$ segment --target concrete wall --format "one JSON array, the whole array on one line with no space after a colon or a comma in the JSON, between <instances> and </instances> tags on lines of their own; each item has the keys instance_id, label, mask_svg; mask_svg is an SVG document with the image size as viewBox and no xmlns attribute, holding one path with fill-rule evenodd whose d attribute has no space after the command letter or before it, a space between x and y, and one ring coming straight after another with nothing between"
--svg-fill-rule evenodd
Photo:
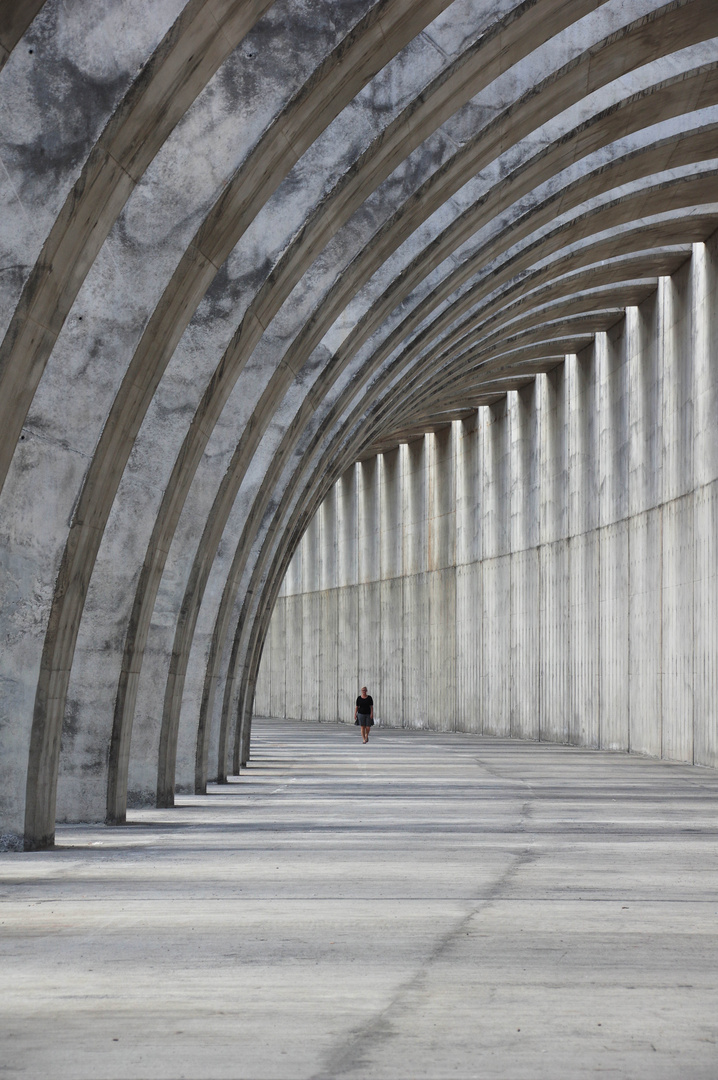
<instances>
[{"instance_id":1,"label":"concrete wall","mask_svg":"<svg viewBox=\"0 0 718 1080\"><path fill-rule=\"evenodd\" d=\"M467 418L350 468L325 501L296 552L276 606L258 677L255 714L351 722L357 688L367 683L383 725L466 731L640 752L657 757L718 767L718 454L717 245L694 245L693 255L673 277L660 278L658 290L581 352Z\"/></svg>"}]
</instances>

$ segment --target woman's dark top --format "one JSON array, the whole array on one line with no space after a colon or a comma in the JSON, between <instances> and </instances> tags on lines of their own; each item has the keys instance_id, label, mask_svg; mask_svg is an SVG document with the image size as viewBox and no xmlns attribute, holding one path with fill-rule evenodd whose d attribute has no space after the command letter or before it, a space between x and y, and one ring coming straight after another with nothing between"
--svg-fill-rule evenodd
<instances>
[{"instance_id":1,"label":"woman's dark top","mask_svg":"<svg viewBox=\"0 0 718 1080\"><path fill-rule=\"evenodd\" d=\"M370 715L373 705L373 698L367 694L366 698L359 696L356 701L357 708L360 715Z\"/></svg>"}]
</instances>

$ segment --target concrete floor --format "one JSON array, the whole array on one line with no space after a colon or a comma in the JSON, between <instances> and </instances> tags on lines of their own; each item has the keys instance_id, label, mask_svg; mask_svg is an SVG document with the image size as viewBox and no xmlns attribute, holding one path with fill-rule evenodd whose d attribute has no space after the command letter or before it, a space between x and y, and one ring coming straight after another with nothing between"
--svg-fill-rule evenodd
<instances>
[{"instance_id":1,"label":"concrete floor","mask_svg":"<svg viewBox=\"0 0 718 1080\"><path fill-rule=\"evenodd\" d=\"M355 727L264 722L256 726L253 761L240 780L202 797L183 797L173 811L135 811L127 828L61 827L56 851L0 856L1 935L0 1076L39 1078L298 1078L379 1077L577 1078L589 1076L686 1079L718 1077L718 773L606 753L467 736L377 730L365 748Z\"/></svg>"}]
</instances>

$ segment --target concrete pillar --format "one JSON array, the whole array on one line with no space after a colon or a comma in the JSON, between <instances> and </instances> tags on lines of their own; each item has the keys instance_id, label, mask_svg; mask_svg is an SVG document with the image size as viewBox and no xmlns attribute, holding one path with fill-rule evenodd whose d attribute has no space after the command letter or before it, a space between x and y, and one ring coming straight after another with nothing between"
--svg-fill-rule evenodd
<instances>
[{"instance_id":1,"label":"concrete pillar","mask_svg":"<svg viewBox=\"0 0 718 1080\"><path fill-rule=\"evenodd\" d=\"M511 717L510 726L512 737L538 739L540 733L539 712L540 636L539 539L540 505L539 472L539 441L538 414L536 406L537 387L535 380L519 391L512 391L507 395L510 429L510 476L511 618Z\"/></svg>"},{"instance_id":2,"label":"concrete pillar","mask_svg":"<svg viewBox=\"0 0 718 1080\"><path fill-rule=\"evenodd\" d=\"M600 697L599 594L600 574L598 480L598 443L596 346L592 344L576 356L569 356L565 362L569 388L569 452L568 493L570 548L569 573L569 622L567 648L570 692L569 715L569 741L577 745L598 747L600 720L599 711Z\"/></svg>"},{"instance_id":3,"label":"concrete pillar","mask_svg":"<svg viewBox=\"0 0 718 1080\"><path fill-rule=\"evenodd\" d=\"M380 587L381 643L380 670L381 700L378 705L383 722L400 728L404 722L404 668L403 547L402 447L379 456L378 466L379 486L380 542Z\"/></svg>"},{"instance_id":4,"label":"concrete pillar","mask_svg":"<svg viewBox=\"0 0 718 1080\"><path fill-rule=\"evenodd\" d=\"M568 741L569 719L568 640L569 610L568 479L566 380L565 365L561 364L549 373L537 376L537 399L539 418L540 460L539 570L540 574L540 667L539 722L541 739L561 742Z\"/></svg>"},{"instance_id":5,"label":"concrete pillar","mask_svg":"<svg viewBox=\"0 0 718 1080\"><path fill-rule=\"evenodd\" d=\"M455 730L456 724L456 502L454 434L451 425L427 436L428 478L428 534L427 541L428 629L429 633L426 699L429 714L438 730Z\"/></svg>"},{"instance_id":6,"label":"concrete pillar","mask_svg":"<svg viewBox=\"0 0 718 1080\"><path fill-rule=\"evenodd\" d=\"M510 426L506 398L495 404L479 409L481 434L480 497L482 508L482 592L483 652L482 675L482 732L500 736L510 734L510 656L511 642L510 609L511 592L510 587L511 562L510 549L510 446L509 442Z\"/></svg>"},{"instance_id":7,"label":"concrete pillar","mask_svg":"<svg viewBox=\"0 0 718 1080\"><path fill-rule=\"evenodd\" d=\"M337 640L338 634L337 611L337 548L336 537L337 515L337 489L335 485L330 491L319 510L320 528L320 575L321 591L319 600L320 608L318 631L319 638L318 645L319 699L318 719L335 723L338 717L337 682Z\"/></svg>"},{"instance_id":8,"label":"concrete pillar","mask_svg":"<svg viewBox=\"0 0 718 1080\"><path fill-rule=\"evenodd\" d=\"M628 749L628 673L629 669L628 578L628 433L629 427L628 366L626 361L625 336L622 322L611 333L596 335L598 389L599 441L600 587L600 746L610 749Z\"/></svg>"},{"instance_id":9,"label":"concrete pillar","mask_svg":"<svg viewBox=\"0 0 718 1080\"><path fill-rule=\"evenodd\" d=\"M385 719L385 690L381 675L381 665L383 621L381 605L380 558L380 458L376 456L360 463L357 467L358 620L357 629L357 682L359 686L366 685L375 701L375 717Z\"/></svg>"},{"instance_id":10,"label":"concrete pillar","mask_svg":"<svg viewBox=\"0 0 718 1080\"><path fill-rule=\"evenodd\" d=\"M403 609L404 727L422 727L435 722L427 701L429 636L428 555L428 457L427 437L421 437L401 446L401 479L403 502Z\"/></svg>"},{"instance_id":11,"label":"concrete pillar","mask_svg":"<svg viewBox=\"0 0 718 1080\"><path fill-rule=\"evenodd\" d=\"M694 526L695 551L694 560L694 759L697 764L718 768L718 421L718 240L717 235L706 244L694 245L693 255L694 359L694 477L695 481Z\"/></svg>"},{"instance_id":12,"label":"concrete pillar","mask_svg":"<svg viewBox=\"0 0 718 1080\"><path fill-rule=\"evenodd\" d=\"M320 591L320 516L318 512L310 523L302 540L302 559L304 592L302 596L302 710L301 715L303 719L316 721L319 717L319 694L320 616L321 612Z\"/></svg>"},{"instance_id":13,"label":"concrete pillar","mask_svg":"<svg viewBox=\"0 0 718 1080\"><path fill-rule=\"evenodd\" d=\"M302 567L303 545L300 544L290 562L285 580L285 669L286 716L293 719L302 719L303 681L303 641L304 625Z\"/></svg>"},{"instance_id":14,"label":"concrete pillar","mask_svg":"<svg viewBox=\"0 0 718 1080\"><path fill-rule=\"evenodd\" d=\"M341 478L336 486L337 500L337 586L336 593L337 615L337 692L336 718L348 720L353 717L353 707L357 692L358 671L357 666L359 607L357 579L358 569L357 520L357 466L353 465Z\"/></svg>"},{"instance_id":15,"label":"concrete pillar","mask_svg":"<svg viewBox=\"0 0 718 1080\"><path fill-rule=\"evenodd\" d=\"M479 731L481 723L481 679L482 649L481 543L479 484L479 436L478 411L467 419L455 422L456 453L456 725L459 731Z\"/></svg>"},{"instance_id":16,"label":"concrete pillar","mask_svg":"<svg viewBox=\"0 0 718 1080\"><path fill-rule=\"evenodd\" d=\"M693 761L693 562L694 556L693 503L693 452L694 448L693 393L694 376L691 265L687 263L671 278L661 279L660 288L663 397L663 507L662 562L663 580L662 691L663 713L662 755L670 760Z\"/></svg>"},{"instance_id":17,"label":"concrete pillar","mask_svg":"<svg viewBox=\"0 0 718 1080\"><path fill-rule=\"evenodd\" d=\"M662 385L660 365L658 294L653 294L639 308L628 308L626 315L626 332L630 390L629 494L629 691L630 749L655 756L661 754L662 698L661 653L662 503L662 448L661 439Z\"/></svg>"}]
</instances>

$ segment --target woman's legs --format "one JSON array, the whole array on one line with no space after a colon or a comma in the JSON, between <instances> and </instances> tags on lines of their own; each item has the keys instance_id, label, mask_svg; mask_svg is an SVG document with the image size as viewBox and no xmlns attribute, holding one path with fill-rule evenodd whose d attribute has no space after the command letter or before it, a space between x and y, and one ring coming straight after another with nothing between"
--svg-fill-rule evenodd
<instances>
[{"instance_id":1,"label":"woman's legs","mask_svg":"<svg viewBox=\"0 0 718 1080\"><path fill-rule=\"evenodd\" d=\"M363 725L361 727L362 738L364 743L368 742L369 728Z\"/></svg>"}]
</instances>

